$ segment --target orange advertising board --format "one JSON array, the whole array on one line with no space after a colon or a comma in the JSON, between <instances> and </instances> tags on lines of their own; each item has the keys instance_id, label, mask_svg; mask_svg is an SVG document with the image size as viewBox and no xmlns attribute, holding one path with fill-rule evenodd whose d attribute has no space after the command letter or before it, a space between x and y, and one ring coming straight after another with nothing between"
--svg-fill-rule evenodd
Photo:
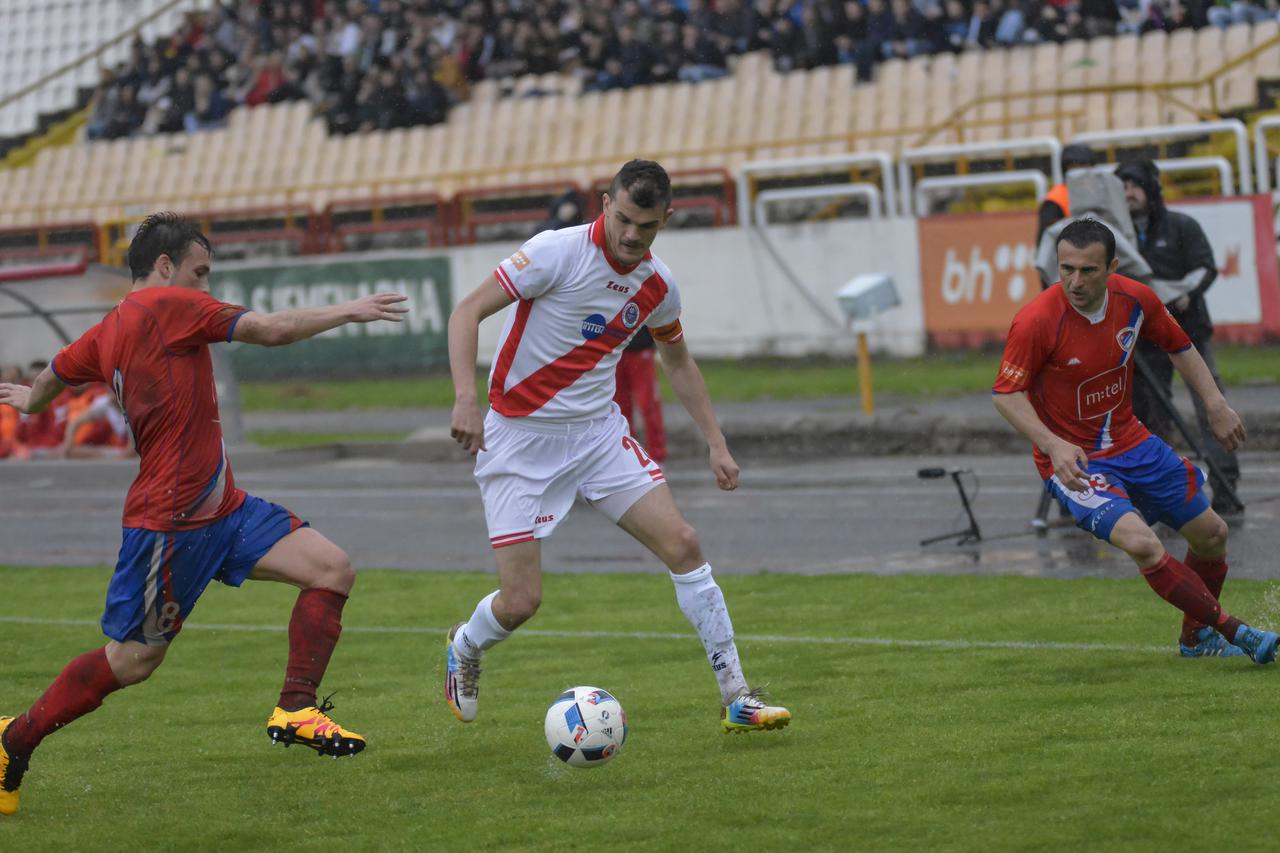
<instances>
[{"instance_id":1,"label":"orange advertising board","mask_svg":"<svg viewBox=\"0 0 1280 853\"><path fill-rule=\"evenodd\" d=\"M1037 218L1034 212L929 217L918 220L918 229L925 329L931 339L940 343L1003 338L1016 311L1041 292L1040 280L1034 264Z\"/></svg>"}]
</instances>

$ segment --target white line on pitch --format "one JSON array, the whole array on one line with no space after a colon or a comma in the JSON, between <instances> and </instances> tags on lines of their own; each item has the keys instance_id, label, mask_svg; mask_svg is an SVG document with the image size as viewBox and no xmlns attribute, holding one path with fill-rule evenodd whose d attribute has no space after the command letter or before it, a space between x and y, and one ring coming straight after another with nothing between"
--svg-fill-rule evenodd
<instances>
[{"instance_id":1,"label":"white line on pitch","mask_svg":"<svg viewBox=\"0 0 1280 853\"><path fill-rule=\"evenodd\" d=\"M963 650L974 649L1143 653L1171 654L1171 646L1137 646L1129 645L1040 641L982 641L931 639L899 639L875 637L814 637L779 635L737 634L735 639L750 642L950 649ZM691 640L697 639L693 634L655 632L585 631L521 629L520 635L582 639ZM375 634L441 635L447 631L445 627L349 626L343 625L343 633ZM287 625L264 625L201 623L186 623L182 629L213 630L218 631L284 633ZM56 626L99 626L98 621L79 619L49 619L15 616L0 616L0 624Z\"/></svg>"}]
</instances>

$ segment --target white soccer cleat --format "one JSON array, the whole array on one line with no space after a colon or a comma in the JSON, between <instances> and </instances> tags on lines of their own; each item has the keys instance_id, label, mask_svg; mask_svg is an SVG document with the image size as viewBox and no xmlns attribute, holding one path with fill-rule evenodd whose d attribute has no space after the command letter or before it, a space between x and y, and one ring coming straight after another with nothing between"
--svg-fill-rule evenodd
<instances>
[{"instance_id":1,"label":"white soccer cleat","mask_svg":"<svg viewBox=\"0 0 1280 853\"><path fill-rule=\"evenodd\" d=\"M445 697L449 707L456 718L463 722L474 721L478 712L478 685L480 673L479 661L460 656L454 649L453 639L457 631L465 623L458 623L449 630L447 637L447 663L445 679Z\"/></svg>"}]
</instances>

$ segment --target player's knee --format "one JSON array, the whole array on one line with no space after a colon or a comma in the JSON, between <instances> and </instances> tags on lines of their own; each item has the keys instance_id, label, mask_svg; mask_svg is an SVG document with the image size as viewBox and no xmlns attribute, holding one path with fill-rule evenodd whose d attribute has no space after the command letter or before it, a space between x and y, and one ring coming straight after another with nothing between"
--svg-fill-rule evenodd
<instances>
[{"instance_id":1,"label":"player's knee","mask_svg":"<svg viewBox=\"0 0 1280 853\"><path fill-rule=\"evenodd\" d=\"M329 550L320 558L318 568L316 580L313 585L338 592L344 595L349 594L355 582L355 572L350 559L346 552L335 546Z\"/></svg>"},{"instance_id":2,"label":"player's knee","mask_svg":"<svg viewBox=\"0 0 1280 853\"><path fill-rule=\"evenodd\" d=\"M127 686L145 681L157 670L163 658L140 660L128 669L124 677L116 676L123 686Z\"/></svg>"},{"instance_id":3,"label":"player's knee","mask_svg":"<svg viewBox=\"0 0 1280 853\"><path fill-rule=\"evenodd\" d=\"M117 645L114 650L108 647L108 662L114 675L121 686L125 687L143 682L151 676L163 661L167 648L162 646L151 646L143 648L135 643Z\"/></svg>"},{"instance_id":4,"label":"player's knee","mask_svg":"<svg viewBox=\"0 0 1280 853\"><path fill-rule=\"evenodd\" d=\"M699 538L696 530L690 524L684 523L675 530L670 541L670 550L669 559L672 567L695 567L703 562Z\"/></svg>"},{"instance_id":5,"label":"player's knee","mask_svg":"<svg viewBox=\"0 0 1280 853\"><path fill-rule=\"evenodd\" d=\"M1206 525L1204 531L1191 541L1192 548L1196 553L1206 556L1216 556L1225 550L1229 533L1229 528L1225 521L1215 515L1212 522Z\"/></svg>"},{"instance_id":6,"label":"player's knee","mask_svg":"<svg viewBox=\"0 0 1280 853\"><path fill-rule=\"evenodd\" d=\"M1128 531L1120 547L1141 566L1152 565L1160 559L1164 552L1164 548L1158 537L1151 528L1140 531Z\"/></svg>"},{"instance_id":7,"label":"player's knee","mask_svg":"<svg viewBox=\"0 0 1280 853\"><path fill-rule=\"evenodd\" d=\"M506 615L517 624L521 624L534 616L541 605L541 589L528 588L514 591L509 594L503 593Z\"/></svg>"}]
</instances>

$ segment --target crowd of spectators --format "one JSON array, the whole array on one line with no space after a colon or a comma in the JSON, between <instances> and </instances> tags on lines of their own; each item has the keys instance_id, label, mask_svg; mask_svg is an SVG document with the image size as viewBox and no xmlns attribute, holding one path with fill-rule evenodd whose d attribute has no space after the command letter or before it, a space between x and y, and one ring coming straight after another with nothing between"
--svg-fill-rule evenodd
<instances>
[{"instance_id":1,"label":"crowd of spectators","mask_svg":"<svg viewBox=\"0 0 1280 853\"><path fill-rule=\"evenodd\" d=\"M133 452L132 437L126 419L117 406L111 389L102 383L91 383L68 388L41 413L27 416L8 406L0 406L0 460L22 460L34 458L89 458L122 457ZM45 362L35 362L25 371L19 367L0 367L0 381L31 385L45 366Z\"/></svg>"},{"instance_id":2,"label":"crowd of spectators","mask_svg":"<svg viewBox=\"0 0 1280 853\"><path fill-rule=\"evenodd\" d=\"M248 0L227 0L207 14L191 14L175 34L152 44L134 43L128 60L106 74L96 92L87 134L92 138L114 138L141 133L192 131L221 124L232 108L289 100L308 100L336 134L438 123L478 80L557 72L578 76L587 90L716 78L729 72L729 56L755 50L769 50L779 71L842 63L856 64L860 80L870 80L883 59L1109 35L1258 21L1277 16L1280 0L728 0Z\"/></svg>"}]
</instances>

